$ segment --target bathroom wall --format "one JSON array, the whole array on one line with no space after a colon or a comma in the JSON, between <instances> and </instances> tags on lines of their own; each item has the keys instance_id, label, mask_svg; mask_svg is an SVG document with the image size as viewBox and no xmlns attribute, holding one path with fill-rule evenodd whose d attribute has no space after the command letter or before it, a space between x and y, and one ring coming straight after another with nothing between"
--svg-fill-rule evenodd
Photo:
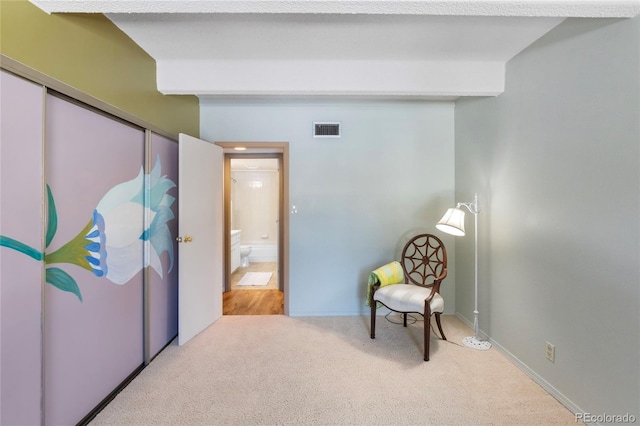
<instances>
[{"instance_id":1,"label":"bathroom wall","mask_svg":"<svg viewBox=\"0 0 640 426\"><path fill-rule=\"evenodd\" d=\"M258 245L263 244L274 245L278 243L278 230L279 182L278 159L231 159L232 178L231 205L231 228L242 230L241 239L241 245Z\"/></svg>"}]
</instances>

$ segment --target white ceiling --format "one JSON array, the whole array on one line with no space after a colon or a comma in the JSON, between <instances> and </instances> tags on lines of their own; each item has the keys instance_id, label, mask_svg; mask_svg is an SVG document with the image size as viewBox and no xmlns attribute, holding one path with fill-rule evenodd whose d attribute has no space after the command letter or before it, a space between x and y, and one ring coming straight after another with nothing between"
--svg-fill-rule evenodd
<instances>
[{"instance_id":1,"label":"white ceiling","mask_svg":"<svg viewBox=\"0 0 640 426\"><path fill-rule=\"evenodd\" d=\"M504 71L506 62L568 17L631 17L640 13L640 0L626 1L549 1L545 0L511 1L490 0L410 1L354 0L346 1L196 0L132 1L120 0L84 1L30 0L47 12L105 13L116 25L156 60L158 90L166 94L192 94L207 98L286 96L446 99L453 99L459 96L496 96L504 90Z\"/></svg>"}]
</instances>

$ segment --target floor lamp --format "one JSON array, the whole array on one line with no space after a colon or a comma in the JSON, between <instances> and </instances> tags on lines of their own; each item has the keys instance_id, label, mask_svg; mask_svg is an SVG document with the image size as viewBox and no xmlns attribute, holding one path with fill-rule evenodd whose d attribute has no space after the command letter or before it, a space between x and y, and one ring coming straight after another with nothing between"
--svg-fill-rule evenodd
<instances>
[{"instance_id":1,"label":"floor lamp","mask_svg":"<svg viewBox=\"0 0 640 426\"><path fill-rule=\"evenodd\" d=\"M464 338L463 343L465 346L480 350L487 350L492 346L489 342L480 340L478 334L478 263L478 233L477 218L479 211L477 194L475 194L473 202L467 203L457 203L456 208L449 208L436 226L437 229L455 236L465 236L465 231L464 222L465 212L459 208L465 206L474 216L474 221L475 243L474 249L475 257L475 298L474 321L474 336Z\"/></svg>"}]
</instances>

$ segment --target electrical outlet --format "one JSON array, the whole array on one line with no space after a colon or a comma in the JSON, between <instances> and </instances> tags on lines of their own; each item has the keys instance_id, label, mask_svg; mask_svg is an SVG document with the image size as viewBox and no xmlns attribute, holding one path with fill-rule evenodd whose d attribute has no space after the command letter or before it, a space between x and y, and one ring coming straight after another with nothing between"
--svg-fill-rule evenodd
<instances>
[{"instance_id":1,"label":"electrical outlet","mask_svg":"<svg viewBox=\"0 0 640 426\"><path fill-rule=\"evenodd\" d=\"M552 344L548 342L546 342L546 357L549 361L554 362L555 360L555 346Z\"/></svg>"}]
</instances>

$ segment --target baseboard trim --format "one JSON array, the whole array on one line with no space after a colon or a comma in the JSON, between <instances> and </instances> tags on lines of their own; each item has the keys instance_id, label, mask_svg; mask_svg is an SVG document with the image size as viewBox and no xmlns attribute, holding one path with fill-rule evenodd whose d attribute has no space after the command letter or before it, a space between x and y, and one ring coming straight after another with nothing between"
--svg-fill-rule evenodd
<instances>
[{"instance_id":1,"label":"baseboard trim","mask_svg":"<svg viewBox=\"0 0 640 426\"><path fill-rule=\"evenodd\" d=\"M77 424L76 426L83 426L88 425L90 421L94 419L117 395L146 367L144 364L142 364L138 367L108 395L92 410L81 420Z\"/></svg>"},{"instance_id":2,"label":"baseboard trim","mask_svg":"<svg viewBox=\"0 0 640 426\"><path fill-rule=\"evenodd\" d=\"M167 343L155 354L150 358L149 363L147 363L147 365L149 364L169 346L177 339L178 335L177 332L173 337L169 339Z\"/></svg>"},{"instance_id":3,"label":"baseboard trim","mask_svg":"<svg viewBox=\"0 0 640 426\"><path fill-rule=\"evenodd\" d=\"M493 339L481 330L477 330L481 338L490 342L496 349L499 352L526 374L552 396L574 414L581 413L585 413L586 411L582 409L543 378L498 342ZM464 317L464 316L456 312L455 316L463 322L473 329L473 322Z\"/></svg>"}]
</instances>

